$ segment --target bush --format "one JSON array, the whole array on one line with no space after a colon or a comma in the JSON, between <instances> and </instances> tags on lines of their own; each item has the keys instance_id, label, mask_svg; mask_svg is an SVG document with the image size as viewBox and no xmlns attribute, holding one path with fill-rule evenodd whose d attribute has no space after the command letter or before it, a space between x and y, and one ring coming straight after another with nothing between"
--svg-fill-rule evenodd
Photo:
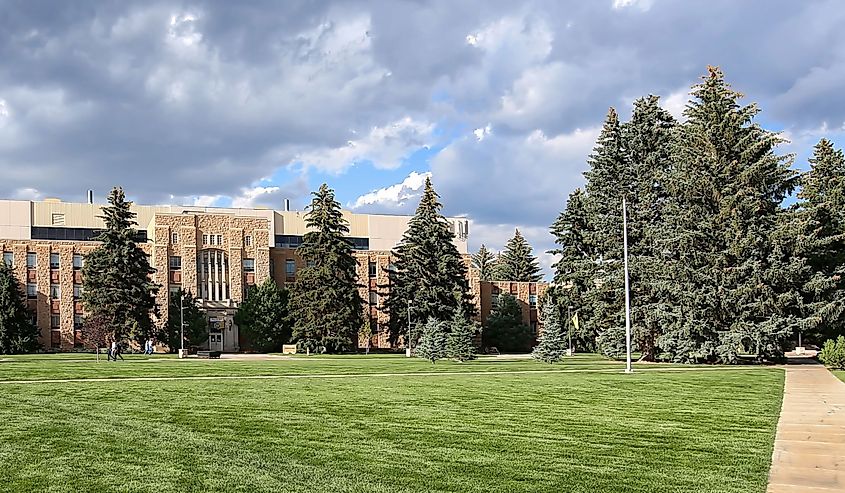
<instances>
[{"instance_id":1,"label":"bush","mask_svg":"<svg viewBox=\"0 0 845 493\"><path fill-rule=\"evenodd\" d=\"M839 336L835 341L831 339L826 341L819 355L819 360L829 368L845 370L845 336Z\"/></svg>"}]
</instances>

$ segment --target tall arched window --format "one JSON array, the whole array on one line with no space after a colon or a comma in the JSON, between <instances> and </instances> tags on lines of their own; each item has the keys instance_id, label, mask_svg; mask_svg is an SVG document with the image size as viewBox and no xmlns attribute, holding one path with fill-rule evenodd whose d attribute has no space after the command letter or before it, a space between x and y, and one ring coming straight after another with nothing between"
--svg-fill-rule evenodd
<instances>
[{"instance_id":1,"label":"tall arched window","mask_svg":"<svg viewBox=\"0 0 845 493\"><path fill-rule=\"evenodd\" d=\"M224 301L230 299L229 282L229 268L228 257L224 251L215 249L208 249L200 252L198 258L197 273L198 291L202 299L210 301Z\"/></svg>"}]
</instances>

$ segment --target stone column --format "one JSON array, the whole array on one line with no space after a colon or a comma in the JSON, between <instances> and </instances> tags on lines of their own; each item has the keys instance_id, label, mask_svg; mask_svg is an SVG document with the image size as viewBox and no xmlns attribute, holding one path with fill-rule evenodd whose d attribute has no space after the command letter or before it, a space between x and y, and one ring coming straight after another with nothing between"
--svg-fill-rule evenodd
<instances>
[{"instance_id":1,"label":"stone column","mask_svg":"<svg viewBox=\"0 0 845 493\"><path fill-rule=\"evenodd\" d=\"M74 348L74 327L73 320L74 316L73 295L73 268L72 264L73 254L73 246L69 245L62 245L57 247L60 255L59 272L60 300L61 349L69 351Z\"/></svg>"}]
</instances>

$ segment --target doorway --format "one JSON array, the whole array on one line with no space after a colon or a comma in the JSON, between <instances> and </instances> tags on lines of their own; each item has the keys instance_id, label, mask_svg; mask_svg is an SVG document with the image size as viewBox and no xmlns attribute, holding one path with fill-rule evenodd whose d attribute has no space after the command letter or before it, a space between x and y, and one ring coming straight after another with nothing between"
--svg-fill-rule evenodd
<instances>
[{"instance_id":1,"label":"doorway","mask_svg":"<svg viewBox=\"0 0 845 493\"><path fill-rule=\"evenodd\" d=\"M222 332L218 333L209 333L209 351L223 351L223 336Z\"/></svg>"}]
</instances>

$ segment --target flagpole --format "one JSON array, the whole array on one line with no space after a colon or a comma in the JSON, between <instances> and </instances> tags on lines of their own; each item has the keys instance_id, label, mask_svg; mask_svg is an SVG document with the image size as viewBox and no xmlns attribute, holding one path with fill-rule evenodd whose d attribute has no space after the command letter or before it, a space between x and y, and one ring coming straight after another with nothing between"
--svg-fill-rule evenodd
<instances>
[{"instance_id":1,"label":"flagpole","mask_svg":"<svg viewBox=\"0 0 845 493\"><path fill-rule=\"evenodd\" d=\"M628 252L627 229L627 219L626 200L623 196L622 202L623 216L623 243L624 265L625 302L626 343L626 366L625 373L632 373L631 360L631 334L630 311L629 271L628 266Z\"/></svg>"}]
</instances>

